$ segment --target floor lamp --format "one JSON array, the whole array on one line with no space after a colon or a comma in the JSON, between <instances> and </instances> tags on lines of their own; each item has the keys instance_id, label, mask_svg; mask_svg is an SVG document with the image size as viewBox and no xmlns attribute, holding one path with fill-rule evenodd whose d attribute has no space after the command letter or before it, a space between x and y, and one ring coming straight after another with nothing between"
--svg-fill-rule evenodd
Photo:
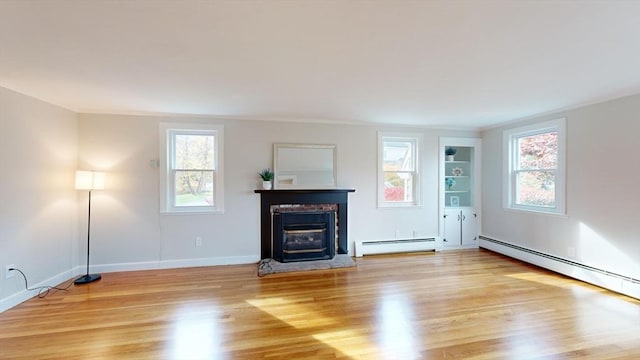
<instances>
[{"instance_id":1,"label":"floor lamp","mask_svg":"<svg viewBox=\"0 0 640 360\"><path fill-rule=\"evenodd\" d=\"M88 190L88 208L87 243L86 275L81 276L74 281L74 284L78 285L90 283L102 279L100 274L89 274L90 258L90 235L91 213L91 196L92 190L104 190L104 180L105 176L104 172L88 171L76 171L75 190Z\"/></svg>"}]
</instances>

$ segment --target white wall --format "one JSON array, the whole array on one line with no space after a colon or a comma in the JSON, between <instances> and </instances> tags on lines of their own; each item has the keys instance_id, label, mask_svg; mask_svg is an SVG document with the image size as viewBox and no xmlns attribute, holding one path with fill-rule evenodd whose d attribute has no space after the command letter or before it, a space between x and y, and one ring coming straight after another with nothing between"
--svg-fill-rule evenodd
<instances>
[{"instance_id":1,"label":"white wall","mask_svg":"<svg viewBox=\"0 0 640 360\"><path fill-rule=\"evenodd\" d=\"M576 261L580 263L634 278L640 279L640 220L640 162L637 155L640 130L640 94L599 104L588 106L486 131L483 135L483 234L489 237ZM550 216L505 210L502 206L502 130L527 123L567 117L567 217Z\"/></svg>"},{"instance_id":2,"label":"white wall","mask_svg":"<svg viewBox=\"0 0 640 360\"><path fill-rule=\"evenodd\" d=\"M77 193L74 189L74 175L77 160L76 141L77 119L74 113L0 87L0 166L2 170L0 178L0 264L2 272L0 279L0 312L34 294L24 291L24 282L19 274L5 281L5 266L12 264L27 274L31 287L43 283L54 285L72 276L72 270L76 267L78 254Z\"/></svg>"},{"instance_id":3,"label":"white wall","mask_svg":"<svg viewBox=\"0 0 640 360\"><path fill-rule=\"evenodd\" d=\"M79 118L79 150L81 164L107 171L107 190L96 192L92 217L92 263L101 271L125 269L256 262L259 258L259 195L253 192L258 186L258 171L272 165L272 147L275 142L337 144L338 172L338 187L353 188L357 191L349 195L349 246L352 251L355 239L393 239L397 230L400 238L411 237L415 229L418 236L434 236L438 235L437 206L438 136L468 136L477 134L462 132L364 126L255 121L232 121L209 119L82 114ZM159 215L158 169L150 166L148 161L159 158L159 125L160 121L173 122L209 122L225 125L225 213L221 215ZM377 130L394 131L417 131L424 134L425 141L422 153L424 206L417 209L380 209L376 208ZM195 247L195 236L203 237L203 247Z\"/></svg>"}]
</instances>

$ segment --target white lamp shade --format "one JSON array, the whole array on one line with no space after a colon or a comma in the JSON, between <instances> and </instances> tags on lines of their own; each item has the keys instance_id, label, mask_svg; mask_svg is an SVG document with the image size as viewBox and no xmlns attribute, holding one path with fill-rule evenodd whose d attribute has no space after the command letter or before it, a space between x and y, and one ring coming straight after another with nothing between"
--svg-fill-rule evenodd
<instances>
[{"instance_id":1,"label":"white lamp shade","mask_svg":"<svg viewBox=\"0 0 640 360\"><path fill-rule=\"evenodd\" d=\"M105 172L89 171L84 171L78 170L76 171L75 188L77 190L103 190L105 186Z\"/></svg>"}]
</instances>

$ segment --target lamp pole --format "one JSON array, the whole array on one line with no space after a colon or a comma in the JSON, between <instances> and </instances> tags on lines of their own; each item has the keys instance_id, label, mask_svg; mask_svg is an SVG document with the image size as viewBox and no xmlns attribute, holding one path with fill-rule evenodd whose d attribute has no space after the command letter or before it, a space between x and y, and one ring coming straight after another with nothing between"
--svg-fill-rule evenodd
<instances>
[{"instance_id":1,"label":"lamp pole","mask_svg":"<svg viewBox=\"0 0 640 360\"><path fill-rule=\"evenodd\" d=\"M86 274L78 278L74 282L74 284L78 285L90 283L101 279L101 274L90 274L90 257L91 211L92 190L97 189L104 189L104 174L92 171L78 171L76 175L76 189L84 189L88 190L88 212L87 235L87 246L86 269Z\"/></svg>"}]
</instances>

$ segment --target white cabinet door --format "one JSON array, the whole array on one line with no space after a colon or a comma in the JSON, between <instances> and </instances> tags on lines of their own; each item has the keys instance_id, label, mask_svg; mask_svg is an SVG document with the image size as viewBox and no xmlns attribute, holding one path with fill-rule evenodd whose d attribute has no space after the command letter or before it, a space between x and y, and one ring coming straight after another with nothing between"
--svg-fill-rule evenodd
<instances>
[{"instance_id":1,"label":"white cabinet door","mask_svg":"<svg viewBox=\"0 0 640 360\"><path fill-rule=\"evenodd\" d=\"M478 219L475 210L471 208L461 209L461 244L464 246L477 245L477 229Z\"/></svg>"},{"instance_id":2,"label":"white cabinet door","mask_svg":"<svg viewBox=\"0 0 640 360\"><path fill-rule=\"evenodd\" d=\"M444 209L444 230L443 245L446 247L459 247L461 244L461 211L458 209Z\"/></svg>"},{"instance_id":3,"label":"white cabinet door","mask_svg":"<svg viewBox=\"0 0 640 360\"><path fill-rule=\"evenodd\" d=\"M455 209L444 209L444 228L443 247L471 247L478 246L477 237L477 231L478 218L474 208L459 208Z\"/></svg>"}]
</instances>

